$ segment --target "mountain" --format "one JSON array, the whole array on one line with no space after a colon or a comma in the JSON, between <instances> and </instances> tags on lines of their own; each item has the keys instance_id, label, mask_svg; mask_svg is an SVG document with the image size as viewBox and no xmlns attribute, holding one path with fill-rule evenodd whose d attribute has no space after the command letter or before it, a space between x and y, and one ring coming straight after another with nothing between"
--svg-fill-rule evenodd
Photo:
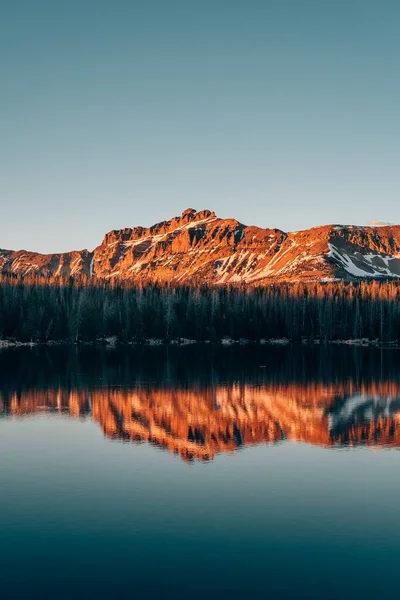
<instances>
[{"instance_id":1,"label":"mountain","mask_svg":"<svg viewBox=\"0 0 400 600\"><path fill-rule=\"evenodd\" d=\"M208 283L213 284L236 283L257 284L275 281L320 281L395 278L400 277L400 225L374 227L329 225L288 233L278 230L244 225L233 219L221 219L209 210L196 211L190 207L178 217L158 223L148 228L138 227L110 231L92 253L87 250L45 255L33 252L0 250L0 273L12 273L22 275L36 274L53 277L85 276L89 277L127 279L134 281L167 281L181 283Z\"/></svg>"},{"instance_id":2,"label":"mountain","mask_svg":"<svg viewBox=\"0 0 400 600\"><path fill-rule=\"evenodd\" d=\"M170 388L151 386L131 388L125 386L79 389L47 388L0 392L0 417L24 415L44 412L59 413L81 418L87 416L99 423L105 435L110 438L136 442L144 441L163 448L187 460L209 460L219 453L231 452L247 446L263 443L280 443L286 440L303 442L324 447L363 446L400 448L400 387L398 382L382 381L363 385L356 389L352 380L345 382L325 383L297 383L257 385L237 384L219 386Z\"/></svg>"}]
</instances>

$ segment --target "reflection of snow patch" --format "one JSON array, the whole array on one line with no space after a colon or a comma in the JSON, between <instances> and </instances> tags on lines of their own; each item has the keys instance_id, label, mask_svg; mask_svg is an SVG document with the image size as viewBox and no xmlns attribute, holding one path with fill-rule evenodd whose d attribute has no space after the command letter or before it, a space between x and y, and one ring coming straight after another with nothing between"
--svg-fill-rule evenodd
<instances>
[{"instance_id":1,"label":"reflection of snow patch","mask_svg":"<svg viewBox=\"0 0 400 600\"><path fill-rule=\"evenodd\" d=\"M388 418L397 412L396 398L377 396L366 396L362 394L357 394L347 399L342 407L336 412L329 414L329 429L333 430L342 423L347 424L350 422L372 421L378 416Z\"/></svg>"}]
</instances>

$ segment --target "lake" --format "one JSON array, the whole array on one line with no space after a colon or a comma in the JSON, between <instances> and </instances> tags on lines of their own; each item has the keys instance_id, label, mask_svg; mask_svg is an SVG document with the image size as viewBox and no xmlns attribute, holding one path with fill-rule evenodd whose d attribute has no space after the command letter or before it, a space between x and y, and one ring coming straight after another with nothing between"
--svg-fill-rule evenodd
<instances>
[{"instance_id":1,"label":"lake","mask_svg":"<svg viewBox=\"0 0 400 600\"><path fill-rule=\"evenodd\" d=\"M46 347L5 349L0 352L0 598L219 598L274 598L290 599L395 598L398 584L397 566L400 547L400 350L330 346L198 346L136 347L97 349L90 347Z\"/></svg>"}]
</instances>

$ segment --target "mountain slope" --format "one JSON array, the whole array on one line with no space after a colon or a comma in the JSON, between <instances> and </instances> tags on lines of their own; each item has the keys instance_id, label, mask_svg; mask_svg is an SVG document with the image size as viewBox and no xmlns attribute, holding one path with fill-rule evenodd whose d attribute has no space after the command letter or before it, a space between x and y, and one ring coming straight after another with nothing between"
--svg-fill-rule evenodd
<instances>
[{"instance_id":1,"label":"mountain slope","mask_svg":"<svg viewBox=\"0 0 400 600\"><path fill-rule=\"evenodd\" d=\"M118 278L136 281L173 281L179 283L208 283L213 284L236 283L256 284L274 281L306 281L367 278L374 279L400 277L400 226L366 227L330 225L289 233L276 229L265 229L253 226L246 226L233 219L221 219L208 210L198 211L187 209L179 216L148 228L138 227L112 231L106 234L101 244L92 252L85 250L61 254L44 255L31 252L0 250L0 272L27 275L34 273L52 277L84 276L102 278Z\"/></svg>"}]
</instances>

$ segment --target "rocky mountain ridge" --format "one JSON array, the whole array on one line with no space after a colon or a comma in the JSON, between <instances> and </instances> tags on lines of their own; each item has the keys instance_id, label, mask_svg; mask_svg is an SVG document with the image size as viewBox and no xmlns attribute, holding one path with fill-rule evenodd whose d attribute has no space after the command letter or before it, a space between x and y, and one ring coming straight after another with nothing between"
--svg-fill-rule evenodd
<instances>
[{"instance_id":1,"label":"rocky mountain ridge","mask_svg":"<svg viewBox=\"0 0 400 600\"><path fill-rule=\"evenodd\" d=\"M234 219L221 219L209 210L198 211L188 208L180 216L156 224L148 228L142 227L127 228L108 232L99 246L92 252L85 250L46 255L22 250L18 251L0 250L0 274L12 273L20 276L35 275L58 278L82 276L103 279L115 278L139 282L153 281L182 283L235 284L242 283L254 285L278 281L322 281L400 278L400 225L372 227L364 226L329 225L287 233L280 230L244 225Z\"/></svg>"}]
</instances>

